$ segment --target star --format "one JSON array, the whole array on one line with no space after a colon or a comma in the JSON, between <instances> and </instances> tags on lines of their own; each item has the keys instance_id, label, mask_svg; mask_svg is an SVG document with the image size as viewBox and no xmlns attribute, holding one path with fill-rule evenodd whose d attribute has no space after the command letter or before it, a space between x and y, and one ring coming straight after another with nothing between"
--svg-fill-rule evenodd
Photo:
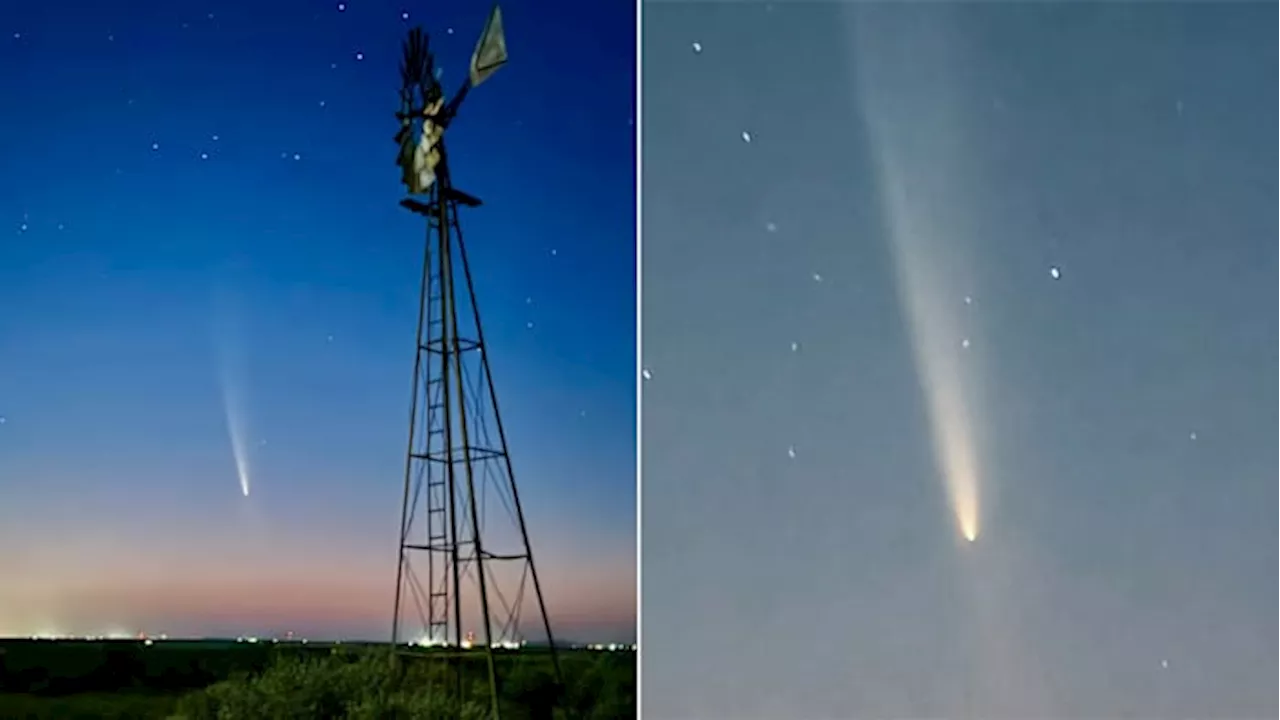
<instances>
[{"instance_id":1,"label":"star","mask_svg":"<svg viewBox=\"0 0 1280 720\"><path fill-rule=\"evenodd\" d=\"M1061 275L1060 269L1056 266L1052 266L1049 271L1050 277L1055 280L1060 279Z\"/></svg>"},{"instance_id":2,"label":"star","mask_svg":"<svg viewBox=\"0 0 1280 720\"><path fill-rule=\"evenodd\" d=\"M338 3L337 6L337 11L340 12L344 12L346 9L346 4L344 3Z\"/></svg>"},{"instance_id":3,"label":"star","mask_svg":"<svg viewBox=\"0 0 1280 720\"><path fill-rule=\"evenodd\" d=\"M642 378L647 381L652 379L652 375L651 371L647 368L643 368L641 372Z\"/></svg>"},{"instance_id":4,"label":"star","mask_svg":"<svg viewBox=\"0 0 1280 720\"><path fill-rule=\"evenodd\" d=\"M534 327L534 322L530 321L526 323L526 327L529 329L533 329Z\"/></svg>"},{"instance_id":5,"label":"star","mask_svg":"<svg viewBox=\"0 0 1280 720\"><path fill-rule=\"evenodd\" d=\"M1197 432L1193 431L1189 433L1189 439L1193 441L1197 440L1198 436Z\"/></svg>"},{"instance_id":6,"label":"star","mask_svg":"<svg viewBox=\"0 0 1280 720\"><path fill-rule=\"evenodd\" d=\"M692 49L695 54L700 54L703 50L701 43L697 42L692 42Z\"/></svg>"},{"instance_id":7,"label":"star","mask_svg":"<svg viewBox=\"0 0 1280 720\"><path fill-rule=\"evenodd\" d=\"M409 13L406 11L401 13L401 19L407 21L409 18Z\"/></svg>"},{"instance_id":8,"label":"star","mask_svg":"<svg viewBox=\"0 0 1280 720\"><path fill-rule=\"evenodd\" d=\"M788 446L787 454L790 459L796 459L796 450L794 445Z\"/></svg>"},{"instance_id":9,"label":"star","mask_svg":"<svg viewBox=\"0 0 1280 720\"><path fill-rule=\"evenodd\" d=\"M963 299L965 305L972 305L973 300L971 296L966 295Z\"/></svg>"},{"instance_id":10,"label":"star","mask_svg":"<svg viewBox=\"0 0 1280 720\"><path fill-rule=\"evenodd\" d=\"M791 341L790 348L793 353L798 351L799 347L799 343L795 341Z\"/></svg>"},{"instance_id":11,"label":"star","mask_svg":"<svg viewBox=\"0 0 1280 720\"><path fill-rule=\"evenodd\" d=\"M778 226L774 223L769 221L766 225L766 230L771 233L777 232Z\"/></svg>"},{"instance_id":12,"label":"star","mask_svg":"<svg viewBox=\"0 0 1280 720\"><path fill-rule=\"evenodd\" d=\"M1163 669L1167 669L1169 665L1169 663L1167 659L1162 659L1160 662L1161 666Z\"/></svg>"},{"instance_id":13,"label":"star","mask_svg":"<svg viewBox=\"0 0 1280 720\"><path fill-rule=\"evenodd\" d=\"M150 148L154 151L158 151L160 148L160 146L158 142L153 142Z\"/></svg>"},{"instance_id":14,"label":"star","mask_svg":"<svg viewBox=\"0 0 1280 720\"><path fill-rule=\"evenodd\" d=\"M816 272L812 274L812 279L816 282L822 282L823 279L821 274Z\"/></svg>"},{"instance_id":15,"label":"star","mask_svg":"<svg viewBox=\"0 0 1280 720\"><path fill-rule=\"evenodd\" d=\"M4 416L0 416L0 425L6 424L8 419Z\"/></svg>"},{"instance_id":16,"label":"star","mask_svg":"<svg viewBox=\"0 0 1280 720\"><path fill-rule=\"evenodd\" d=\"M364 60L364 56L363 52L356 52L355 55L355 60L360 61Z\"/></svg>"},{"instance_id":17,"label":"star","mask_svg":"<svg viewBox=\"0 0 1280 720\"><path fill-rule=\"evenodd\" d=\"M752 142L752 137L751 133L747 131L743 131L741 134L741 137L744 143L748 143L748 144Z\"/></svg>"},{"instance_id":18,"label":"star","mask_svg":"<svg viewBox=\"0 0 1280 720\"><path fill-rule=\"evenodd\" d=\"M968 338L964 338L961 343L962 348L967 349L970 347L970 341Z\"/></svg>"}]
</instances>

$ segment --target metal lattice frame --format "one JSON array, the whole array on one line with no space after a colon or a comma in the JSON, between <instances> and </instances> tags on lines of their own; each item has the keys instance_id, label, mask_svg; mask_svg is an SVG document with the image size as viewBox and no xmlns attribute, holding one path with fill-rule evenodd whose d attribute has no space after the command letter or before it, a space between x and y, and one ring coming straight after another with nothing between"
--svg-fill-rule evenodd
<instances>
[{"instance_id":1,"label":"metal lattice frame","mask_svg":"<svg viewBox=\"0 0 1280 720\"><path fill-rule=\"evenodd\" d=\"M471 84L466 85L445 105L426 34L415 27L404 41L399 113L400 130L396 135L405 182L412 194L400 205L425 218L427 231L420 294L408 446L406 457L392 642L403 644L402 618L411 603L424 632L413 639L452 649L447 655L454 657L474 644L467 629L464 589L472 585L488 674L492 717L499 717L495 646L521 641L519 616L530 580L559 683L560 667L516 483L485 346L481 321L459 217L459 209L479 207L481 201L452 187L443 138L423 144L421 137L433 123L439 134L450 124ZM511 552L494 552L490 496L496 497L509 522ZM416 187L415 157L429 144L432 164L430 188ZM505 595L495 565L520 565L513 597ZM412 559L425 556L425 587ZM459 666L454 691L461 696L462 676Z\"/></svg>"}]
</instances>

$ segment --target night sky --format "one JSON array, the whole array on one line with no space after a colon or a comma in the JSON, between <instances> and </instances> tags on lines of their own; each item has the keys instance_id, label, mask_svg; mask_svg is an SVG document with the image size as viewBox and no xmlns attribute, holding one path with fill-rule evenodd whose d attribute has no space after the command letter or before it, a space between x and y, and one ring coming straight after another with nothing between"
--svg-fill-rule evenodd
<instances>
[{"instance_id":1,"label":"night sky","mask_svg":"<svg viewBox=\"0 0 1280 720\"><path fill-rule=\"evenodd\" d=\"M1276 717L1276 413L1276 314L1270 302L1277 272L1275 3L692 3L648 2L643 16L643 290L642 697L645 718L1239 718Z\"/></svg>"},{"instance_id":2,"label":"night sky","mask_svg":"<svg viewBox=\"0 0 1280 720\"><path fill-rule=\"evenodd\" d=\"M430 32L447 93L457 89L489 8L485 3L303 2L28 2L0 8L0 460L0 634L138 632L203 636L294 632L315 637L389 638L423 231L420 219L402 210L395 142L400 39L414 23ZM553 623L561 637L609 642L635 637L634 9L625 3L513 0L502 4L511 63L470 96L448 137L455 184L487 204L463 218L498 394ZM228 433L228 408L244 434L253 493L243 498Z\"/></svg>"}]
</instances>

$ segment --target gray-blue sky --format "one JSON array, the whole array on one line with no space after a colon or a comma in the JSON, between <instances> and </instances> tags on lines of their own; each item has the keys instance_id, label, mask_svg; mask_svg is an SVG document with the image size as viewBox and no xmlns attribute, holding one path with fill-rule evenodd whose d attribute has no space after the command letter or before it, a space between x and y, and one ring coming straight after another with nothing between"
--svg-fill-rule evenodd
<instances>
[{"instance_id":1,"label":"gray-blue sky","mask_svg":"<svg viewBox=\"0 0 1280 720\"><path fill-rule=\"evenodd\" d=\"M868 718L1274 717L1277 713L1275 456L1276 324L1270 300L1276 269L1275 4L647 3L643 20L643 361L651 373L643 394L643 704L645 717ZM973 454L982 532L974 545L958 542L933 402L945 389L963 400L963 443Z\"/></svg>"}]
</instances>

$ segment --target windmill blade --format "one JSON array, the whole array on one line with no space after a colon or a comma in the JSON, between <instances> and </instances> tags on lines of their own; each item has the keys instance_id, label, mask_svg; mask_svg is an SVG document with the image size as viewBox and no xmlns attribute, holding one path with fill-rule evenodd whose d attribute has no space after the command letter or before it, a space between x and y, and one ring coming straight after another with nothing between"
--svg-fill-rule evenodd
<instances>
[{"instance_id":1,"label":"windmill blade","mask_svg":"<svg viewBox=\"0 0 1280 720\"><path fill-rule=\"evenodd\" d=\"M478 86L506 63L508 59L500 7L495 4L489 16L471 59L469 77L470 86Z\"/></svg>"},{"instance_id":2,"label":"windmill blade","mask_svg":"<svg viewBox=\"0 0 1280 720\"><path fill-rule=\"evenodd\" d=\"M416 27L410 30L403 46L402 76L404 85L416 85L428 80L431 57L429 46L429 38L420 27Z\"/></svg>"}]
</instances>

